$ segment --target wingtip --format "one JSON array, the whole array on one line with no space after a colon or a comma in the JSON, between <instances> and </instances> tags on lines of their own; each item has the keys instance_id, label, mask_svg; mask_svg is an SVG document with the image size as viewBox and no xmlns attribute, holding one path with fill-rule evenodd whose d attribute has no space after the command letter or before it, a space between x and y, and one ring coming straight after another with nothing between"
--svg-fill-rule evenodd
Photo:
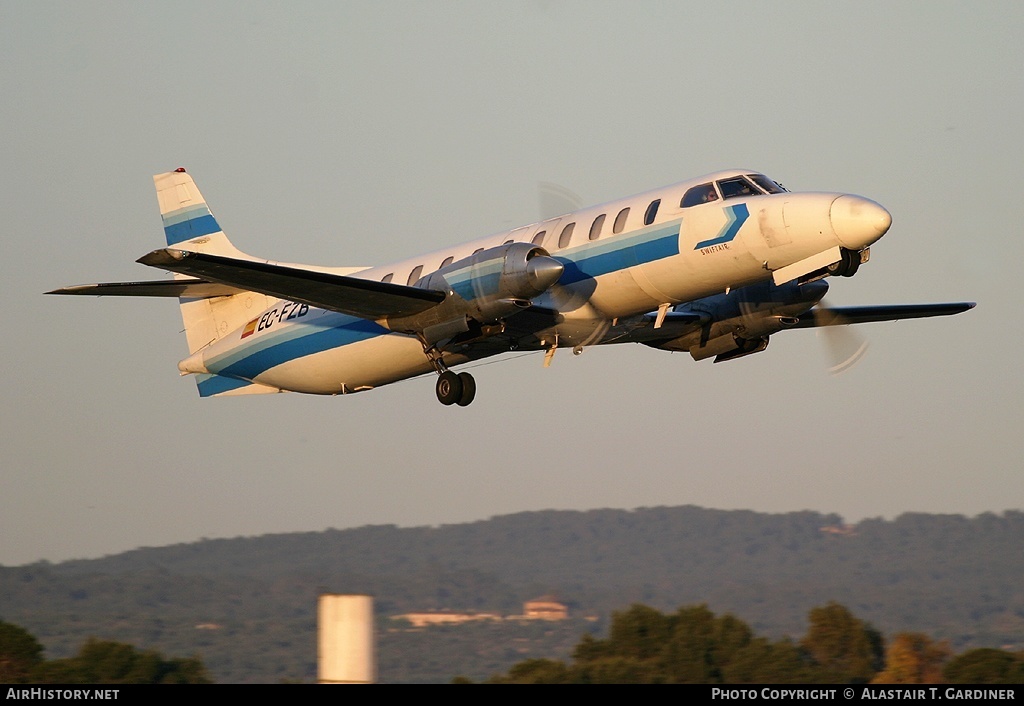
<instances>
[{"instance_id":1,"label":"wingtip","mask_svg":"<svg viewBox=\"0 0 1024 706\"><path fill-rule=\"evenodd\" d=\"M72 286L64 287L44 292L45 295L78 294L95 287L95 285L74 285Z\"/></svg>"},{"instance_id":2,"label":"wingtip","mask_svg":"<svg viewBox=\"0 0 1024 706\"><path fill-rule=\"evenodd\" d=\"M165 267L183 259L188 255L186 251L170 248L164 248L152 251L137 259L136 262L145 265L155 267Z\"/></svg>"}]
</instances>

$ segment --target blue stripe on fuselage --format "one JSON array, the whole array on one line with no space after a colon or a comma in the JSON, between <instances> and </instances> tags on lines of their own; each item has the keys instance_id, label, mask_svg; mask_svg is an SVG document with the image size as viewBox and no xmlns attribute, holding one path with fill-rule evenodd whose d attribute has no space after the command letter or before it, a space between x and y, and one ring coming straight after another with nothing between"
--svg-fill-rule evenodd
<instances>
[{"instance_id":1,"label":"blue stripe on fuselage","mask_svg":"<svg viewBox=\"0 0 1024 706\"><path fill-rule=\"evenodd\" d=\"M374 322L347 316L341 316L342 324L328 328L315 327L307 324L292 325L313 329L312 333L283 340L258 348L246 346L232 351L220 359L228 364L219 368L216 361L207 361L207 369L217 375L250 380L272 368L293 360L390 333L387 329ZM261 343L258 338L254 343Z\"/></svg>"},{"instance_id":2,"label":"blue stripe on fuselage","mask_svg":"<svg viewBox=\"0 0 1024 706\"><path fill-rule=\"evenodd\" d=\"M679 254L679 239L681 220L649 228L601 240L586 242L551 256L563 264L565 270L558 284L566 285ZM497 290L502 267L500 259L488 263L473 277L473 267L467 267L445 275L448 284L457 295L469 301L483 294L491 294Z\"/></svg>"},{"instance_id":3,"label":"blue stripe on fuselage","mask_svg":"<svg viewBox=\"0 0 1024 706\"><path fill-rule=\"evenodd\" d=\"M566 267L559 284L566 285L639 265L642 265L679 254L679 237L681 222L676 222L667 227L659 228L619 240L606 241L608 248L589 244L583 246L572 256L553 256Z\"/></svg>"}]
</instances>

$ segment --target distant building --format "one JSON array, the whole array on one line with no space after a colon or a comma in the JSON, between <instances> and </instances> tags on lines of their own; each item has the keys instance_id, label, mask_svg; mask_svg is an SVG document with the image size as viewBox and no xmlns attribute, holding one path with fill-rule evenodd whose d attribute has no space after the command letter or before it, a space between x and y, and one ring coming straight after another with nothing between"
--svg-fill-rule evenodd
<instances>
[{"instance_id":1,"label":"distant building","mask_svg":"<svg viewBox=\"0 0 1024 706\"><path fill-rule=\"evenodd\" d=\"M841 525L834 525L824 526L820 528L821 532L835 535L846 536L856 536L857 534L855 526L847 524L843 524Z\"/></svg>"},{"instance_id":2,"label":"distant building","mask_svg":"<svg viewBox=\"0 0 1024 706\"><path fill-rule=\"evenodd\" d=\"M559 620L564 620L568 618L568 609L566 605L558 601L552 596L544 596L526 602L524 605L524 617L530 619L539 619L556 621Z\"/></svg>"},{"instance_id":3,"label":"distant building","mask_svg":"<svg viewBox=\"0 0 1024 706\"><path fill-rule=\"evenodd\" d=\"M487 620L493 620L498 621L502 620L501 616L491 613L459 613L448 611L433 611L427 612L409 613L392 617L396 619L403 619L408 621L415 627L424 627L430 625L453 624L459 624L472 621Z\"/></svg>"},{"instance_id":4,"label":"distant building","mask_svg":"<svg viewBox=\"0 0 1024 706\"><path fill-rule=\"evenodd\" d=\"M392 616L396 620L406 620L415 628L420 628L437 625L454 625L486 620L494 621L511 620L543 620L556 621L568 619L568 607L552 596L543 596L524 603L523 614L503 617L493 613L463 613L451 611L436 611L416 612Z\"/></svg>"}]
</instances>

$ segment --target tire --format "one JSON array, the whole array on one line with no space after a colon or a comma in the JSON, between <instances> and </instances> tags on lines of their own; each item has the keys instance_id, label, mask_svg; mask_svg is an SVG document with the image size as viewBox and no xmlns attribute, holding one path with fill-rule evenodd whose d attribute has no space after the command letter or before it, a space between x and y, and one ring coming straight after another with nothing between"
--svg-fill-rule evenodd
<instances>
[{"instance_id":1,"label":"tire","mask_svg":"<svg viewBox=\"0 0 1024 706\"><path fill-rule=\"evenodd\" d=\"M843 248L841 251L841 260L828 266L826 269L830 275L835 276L851 277L858 271L860 264L860 253Z\"/></svg>"},{"instance_id":2,"label":"tire","mask_svg":"<svg viewBox=\"0 0 1024 706\"><path fill-rule=\"evenodd\" d=\"M436 392L438 400L444 405L450 405L459 401L463 394L463 384L460 376L453 372L449 371L445 371L439 375L436 385Z\"/></svg>"},{"instance_id":3,"label":"tire","mask_svg":"<svg viewBox=\"0 0 1024 706\"><path fill-rule=\"evenodd\" d=\"M860 253L848 250L844 250L843 254L844 256L845 270L842 275L845 277L851 277L855 275L860 266Z\"/></svg>"},{"instance_id":4,"label":"tire","mask_svg":"<svg viewBox=\"0 0 1024 706\"><path fill-rule=\"evenodd\" d=\"M476 386L475 379L468 373L463 372L457 375L462 386L461 394L457 402L458 405L463 407L467 406L474 400L476 392Z\"/></svg>"}]
</instances>

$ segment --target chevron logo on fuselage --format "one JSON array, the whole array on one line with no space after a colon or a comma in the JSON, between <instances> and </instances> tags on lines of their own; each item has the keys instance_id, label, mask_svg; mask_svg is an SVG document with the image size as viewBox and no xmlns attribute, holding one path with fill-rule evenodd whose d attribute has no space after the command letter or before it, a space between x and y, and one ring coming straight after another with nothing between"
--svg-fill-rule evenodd
<instances>
[{"instance_id":1,"label":"chevron logo on fuselage","mask_svg":"<svg viewBox=\"0 0 1024 706\"><path fill-rule=\"evenodd\" d=\"M727 216L727 221L723 226L720 232L715 238L697 243L694 248L696 250L710 246L717 245L729 242L735 238L738 232L749 216L749 212L746 204L742 203L725 208L724 210Z\"/></svg>"}]
</instances>

